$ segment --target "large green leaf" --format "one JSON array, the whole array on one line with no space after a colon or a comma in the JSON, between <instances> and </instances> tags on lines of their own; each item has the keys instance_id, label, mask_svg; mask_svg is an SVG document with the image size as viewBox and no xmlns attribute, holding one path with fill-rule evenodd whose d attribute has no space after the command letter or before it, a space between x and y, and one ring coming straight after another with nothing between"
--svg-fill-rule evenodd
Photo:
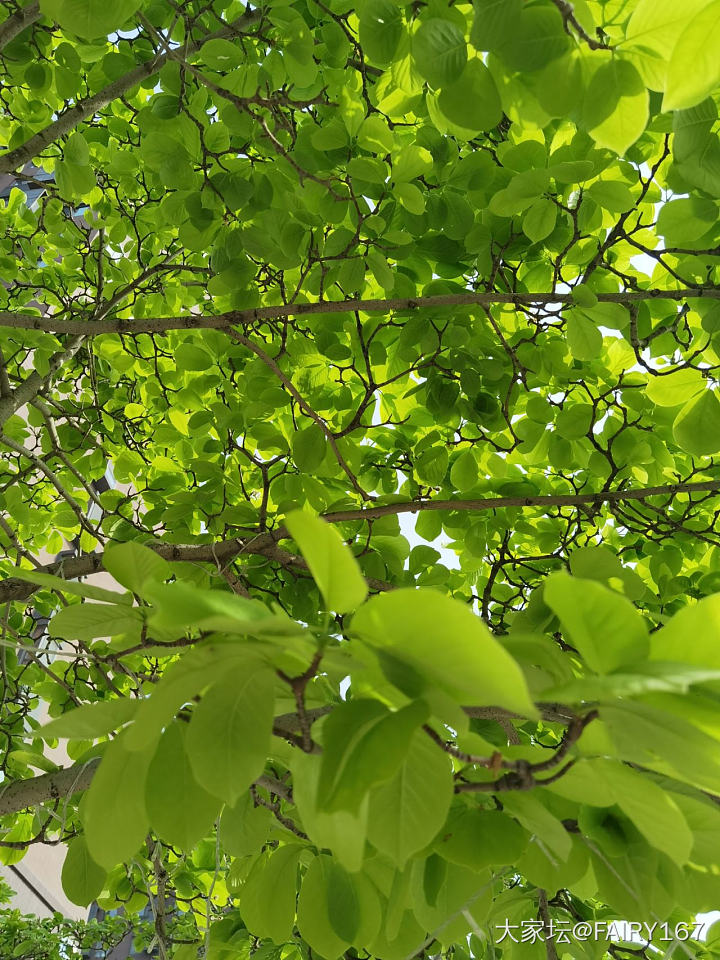
<instances>
[{"instance_id":1,"label":"large green leaf","mask_svg":"<svg viewBox=\"0 0 720 960\"><path fill-rule=\"evenodd\" d=\"M463 33L455 23L449 20L432 17L423 22L412 38L412 49L415 66L419 73L434 87L445 87L458 80L467 61L467 45Z\"/></svg>"},{"instance_id":2,"label":"large green leaf","mask_svg":"<svg viewBox=\"0 0 720 960\"><path fill-rule=\"evenodd\" d=\"M353 556L335 529L310 513L302 511L294 511L286 517L285 524L300 548L328 608L342 613L359 606L367 595L367 587Z\"/></svg>"},{"instance_id":3,"label":"large green leaf","mask_svg":"<svg viewBox=\"0 0 720 960\"><path fill-rule=\"evenodd\" d=\"M713 390L707 389L686 403L673 424L673 437L680 447L686 452L696 457L708 456L720 450L720 404Z\"/></svg>"},{"instance_id":4,"label":"large green leaf","mask_svg":"<svg viewBox=\"0 0 720 960\"><path fill-rule=\"evenodd\" d=\"M182 850L190 851L201 838L208 834L220 811L221 801L209 793L194 777L187 749L187 739L185 725L177 721L167 727L160 740L148 769L145 792L146 808L151 825L158 835Z\"/></svg>"},{"instance_id":5,"label":"large green leaf","mask_svg":"<svg viewBox=\"0 0 720 960\"><path fill-rule=\"evenodd\" d=\"M482 622L465 605L432 590L401 590L371 598L354 616L352 630L379 652L381 665L389 666L388 654L399 667L389 679L411 696L424 695L434 687L439 687L463 703L496 704L530 717L537 715L524 678L513 659L491 635Z\"/></svg>"},{"instance_id":6,"label":"large green leaf","mask_svg":"<svg viewBox=\"0 0 720 960\"><path fill-rule=\"evenodd\" d=\"M41 7L44 14L57 22L65 29L85 39L92 39L103 37L124 24L137 10L141 5L140 0L115 0L111 5L100 0L42 0Z\"/></svg>"},{"instance_id":7,"label":"large green leaf","mask_svg":"<svg viewBox=\"0 0 720 960\"><path fill-rule=\"evenodd\" d=\"M636 68L628 61L613 58L599 67L593 75L587 90L583 110L584 124L597 144L623 155L642 134L648 121L648 92Z\"/></svg>"},{"instance_id":8,"label":"large green leaf","mask_svg":"<svg viewBox=\"0 0 720 960\"><path fill-rule=\"evenodd\" d=\"M91 858L84 836L77 836L69 844L61 875L63 890L70 901L81 906L89 906L100 894L105 884L107 873Z\"/></svg>"},{"instance_id":9,"label":"large green leaf","mask_svg":"<svg viewBox=\"0 0 720 960\"><path fill-rule=\"evenodd\" d=\"M230 669L226 675L211 686L194 709L189 728L186 747L192 769L196 778L208 792L232 805L244 793L263 770L269 752L274 710L274 679L271 673L247 667Z\"/></svg>"},{"instance_id":10,"label":"large green leaf","mask_svg":"<svg viewBox=\"0 0 720 960\"><path fill-rule=\"evenodd\" d=\"M170 565L154 551L130 540L129 542L111 546L104 552L104 568L120 583L139 596L144 596L146 584L166 580L170 575Z\"/></svg>"},{"instance_id":11,"label":"large green leaf","mask_svg":"<svg viewBox=\"0 0 720 960\"><path fill-rule=\"evenodd\" d=\"M390 779L405 759L415 729L428 718L428 707L423 701L415 701L395 712L390 712L379 701L359 699L347 702L336 707L323 726L323 756L319 777L317 798L321 809L329 811L345 809L352 812L358 810L364 794L374 785Z\"/></svg>"},{"instance_id":12,"label":"large green leaf","mask_svg":"<svg viewBox=\"0 0 720 960\"><path fill-rule=\"evenodd\" d=\"M149 827L149 819L146 809L144 792L148 769L154 750L128 751L125 745L125 733L108 744L99 767L93 778L83 804L82 817L89 854L96 863L108 870L134 856L144 841Z\"/></svg>"},{"instance_id":13,"label":"large green leaf","mask_svg":"<svg viewBox=\"0 0 720 960\"><path fill-rule=\"evenodd\" d=\"M374 788L370 795L368 839L379 851L387 856L402 870L408 858L430 843L444 824L453 794L452 771L449 759L432 741L424 731L418 730L413 734L406 754L392 779Z\"/></svg>"},{"instance_id":14,"label":"large green leaf","mask_svg":"<svg viewBox=\"0 0 720 960\"><path fill-rule=\"evenodd\" d=\"M590 668L599 674L608 673L621 667L637 663L646 657L649 647L647 628L643 620L628 600L597 582L570 577L564 573L556 573L548 579L544 588L544 600L559 617L567 640L577 649Z\"/></svg>"},{"instance_id":15,"label":"large green leaf","mask_svg":"<svg viewBox=\"0 0 720 960\"><path fill-rule=\"evenodd\" d=\"M64 738L71 739L95 739L111 732L133 719L140 705L140 701L127 698L114 699L116 700L99 701L80 706L45 724L40 731L44 739Z\"/></svg>"},{"instance_id":16,"label":"large green leaf","mask_svg":"<svg viewBox=\"0 0 720 960\"><path fill-rule=\"evenodd\" d=\"M269 939L280 945L291 937L295 916L295 904L297 881L297 866L303 847L297 844L287 844L272 850L266 850L255 863L243 887L239 902L240 913L249 931L258 938Z\"/></svg>"},{"instance_id":17,"label":"large green leaf","mask_svg":"<svg viewBox=\"0 0 720 960\"><path fill-rule=\"evenodd\" d=\"M679 35L672 51L668 66L663 104L663 110L686 109L699 103L714 90L720 81L720 66L713 52L720 40L720 2L714 0L687 21L687 25Z\"/></svg>"},{"instance_id":18,"label":"large green leaf","mask_svg":"<svg viewBox=\"0 0 720 960\"><path fill-rule=\"evenodd\" d=\"M401 14L397 5L390 0L366 0L360 10L360 41L363 49L371 60L382 65L386 65L391 61L400 41L403 31Z\"/></svg>"}]
</instances>

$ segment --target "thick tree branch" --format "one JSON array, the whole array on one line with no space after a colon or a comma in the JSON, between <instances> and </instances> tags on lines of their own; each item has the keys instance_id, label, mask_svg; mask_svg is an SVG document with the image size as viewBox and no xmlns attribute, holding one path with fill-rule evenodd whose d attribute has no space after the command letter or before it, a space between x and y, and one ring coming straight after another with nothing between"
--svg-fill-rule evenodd
<instances>
[{"instance_id":1,"label":"thick tree branch","mask_svg":"<svg viewBox=\"0 0 720 960\"><path fill-rule=\"evenodd\" d=\"M40 19L41 13L38 0L36 0L10 16L0 26L0 52L19 35L24 30L33 23Z\"/></svg>"},{"instance_id":2,"label":"thick tree branch","mask_svg":"<svg viewBox=\"0 0 720 960\"><path fill-rule=\"evenodd\" d=\"M433 510L478 512L513 507L579 506L589 504L613 503L631 500L643 500L649 497L702 492L720 493L720 480L677 483L652 487L581 494L540 495L532 497L493 497L474 500L454 499L399 502L352 510L330 512L322 515L327 522L363 521L384 516ZM144 544L166 560L211 563L218 566L242 554L265 556L288 569L308 570L303 558L279 547L276 542L289 536L283 527L269 533L247 538L232 538L208 544L180 545L149 541ZM104 569L102 553L93 553L39 567L40 572L71 579L85 577ZM40 588L35 585L12 576L0 582L0 603L27 599ZM367 577L368 586L377 590L393 589L390 583Z\"/></svg>"},{"instance_id":3,"label":"thick tree branch","mask_svg":"<svg viewBox=\"0 0 720 960\"><path fill-rule=\"evenodd\" d=\"M216 315L189 314L175 317L143 318L110 318L96 321L71 319L51 315L43 317L0 310L0 326L58 333L79 333L87 335L114 333L159 333L175 329L224 329L230 326L243 326L271 319L356 311L394 312L436 307L508 304L520 306L573 305L573 294L564 292L530 292L526 293L478 292L477 293L447 294L413 298L366 299L356 298L343 300L285 304L230 311ZM720 300L720 287L699 287L669 290L649 289L597 294L598 302L627 304L659 299L680 302L690 299Z\"/></svg>"},{"instance_id":4,"label":"thick tree branch","mask_svg":"<svg viewBox=\"0 0 720 960\"><path fill-rule=\"evenodd\" d=\"M55 801L88 789L101 759L96 757L85 763L80 763L29 779L15 781L6 785L0 784L0 818L49 801ZM558 704L538 704L541 714L547 722L571 723L579 718L568 708ZM275 717L272 730L276 736L293 736L301 731L301 721L297 714L291 713ZM500 720L520 716L498 707L468 707L462 709L471 717ZM271 778L261 775L257 784L281 796L286 795L287 787ZM305 710L304 721L311 723L330 712L331 705Z\"/></svg>"}]
</instances>

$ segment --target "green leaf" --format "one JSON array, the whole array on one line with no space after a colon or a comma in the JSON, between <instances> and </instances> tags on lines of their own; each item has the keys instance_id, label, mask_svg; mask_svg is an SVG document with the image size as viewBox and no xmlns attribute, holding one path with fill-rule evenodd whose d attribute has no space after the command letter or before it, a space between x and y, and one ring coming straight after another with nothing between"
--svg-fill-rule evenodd
<instances>
[{"instance_id":1,"label":"green leaf","mask_svg":"<svg viewBox=\"0 0 720 960\"><path fill-rule=\"evenodd\" d=\"M650 378L646 390L647 396L657 405L663 407L672 407L685 403L695 397L706 389L705 381L698 370L691 368L687 368L656 376Z\"/></svg>"},{"instance_id":2,"label":"green leaf","mask_svg":"<svg viewBox=\"0 0 720 960\"><path fill-rule=\"evenodd\" d=\"M522 792L512 791L504 795L503 800L504 811L517 819L523 827L550 851L565 860L570 856L572 840L561 821L546 808L537 792Z\"/></svg>"},{"instance_id":3,"label":"green leaf","mask_svg":"<svg viewBox=\"0 0 720 960\"><path fill-rule=\"evenodd\" d=\"M479 57L474 57L468 61L460 77L453 83L444 83L439 93L437 103L442 116L456 126L468 131L470 135L494 128L501 122L503 113L500 98L495 81L489 70Z\"/></svg>"},{"instance_id":4,"label":"green leaf","mask_svg":"<svg viewBox=\"0 0 720 960\"><path fill-rule=\"evenodd\" d=\"M146 808L151 825L160 837L184 851L189 851L205 836L209 833L220 811L221 802L207 791L194 777L186 748L187 739L184 724L176 721L167 727L161 738L149 767L145 791Z\"/></svg>"},{"instance_id":5,"label":"green leaf","mask_svg":"<svg viewBox=\"0 0 720 960\"><path fill-rule=\"evenodd\" d=\"M552 200L545 198L540 198L529 207L522 221L522 229L526 236L534 243L542 241L552 233L556 225L557 213L557 207Z\"/></svg>"},{"instance_id":6,"label":"green leaf","mask_svg":"<svg viewBox=\"0 0 720 960\"><path fill-rule=\"evenodd\" d=\"M244 648L234 644L218 644L207 643L197 645L180 659L169 666L149 697L142 702L137 714L136 721L128 731L125 740L128 750L133 751L154 747L164 728L175 716L179 709L230 670L254 663Z\"/></svg>"},{"instance_id":7,"label":"green leaf","mask_svg":"<svg viewBox=\"0 0 720 960\"><path fill-rule=\"evenodd\" d=\"M618 805L651 845L672 857L680 866L689 860L693 842L692 834L682 813L672 796L640 773L624 765L610 761L599 761L594 768L610 785Z\"/></svg>"},{"instance_id":8,"label":"green leaf","mask_svg":"<svg viewBox=\"0 0 720 960\"><path fill-rule=\"evenodd\" d=\"M598 327L579 310L570 310L566 322L566 331L568 346L572 355L576 360L587 361L593 360L601 356L603 339L602 334Z\"/></svg>"},{"instance_id":9,"label":"green leaf","mask_svg":"<svg viewBox=\"0 0 720 960\"><path fill-rule=\"evenodd\" d=\"M111 545L104 551L103 562L104 567L118 582L137 595L145 597L144 589L148 582L158 582L169 578L171 573L169 564L155 552L133 541Z\"/></svg>"},{"instance_id":10,"label":"green leaf","mask_svg":"<svg viewBox=\"0 0 720 960\"><path fill-rule=\"evenodd\" d=\"M146 837L149 825L144 798L145 783L148 769L154 750L130 752L125 747L126 734L124 733L109 743L86 795L81 812L89 854L96 863L108 870L134 856Z\"/></svg>"},{"instance_id":11,"label":"green leaf","mask_svg":"<svg viewBox=\"0 0 720 960\"><path fill-rule=\"evenodd\" d=\"M272 813L264 806L255 806L250 792L241 796L234 805L224 807L220 822L220 841L226 852L235 857L243 857L259 853L266 842L273 823Z\"/></svg>"},{"instance_id":12,"label":"green leaf","mask_svg":"<svg viewBox=\"0 0 720 960\"><path fill-rule=\"evenodd\" d=\"M340 810L329 812L320 808L323 798L318 796L318 783L322 760L318 757L295 749L291 761L293 780L293 799L300 814L303 828L317 847L330 849L337 860L349 871L356 872L361 868L365 854L368 817L368 795L364 796L356 811Z\"/></svg>"},{"instance_id":13,"label":"green leaf","mask_svg":"<svg viewBox=\"0 0 720 960\"><path fill-rule=\"evenodd\" d=\"M52 619L49 629L50 634L55 637L60 637L70 640L89 640L100 637L112 637L135 630L142 625L142 616L139 609L120 604L82 603L66 607L58 612Z\"/></svg>"},{"instance_id":14,"label":"green leaf","mask_svg":"<svg viewBox=\"0 0 720 960\"><path fill-rule=\"evenodd\" d=\"M207 351L198 345L190 342L183 342L175 349L175 358L178 370L184 371L201 372L209 370L213 365L214 361Z\"/></svg>"},{"instance_id":15,"label":"green leaf","mask_svg":"<svg viewBox=\"0 0 720 960\"><path fill-rule=\"evenodd\" d=\"M104 602L116 604L125 600L131 602L131 598L126 594L122 594L86 583L72 580L66 580L61 577L16 567L13 571L13 578L40 585L54 590Z\"/></svg>"},{"instance_id":16,"label":"green leaf","mask_svg":"<svg viewBox=\"0 0 720 960\"><path fill-rule=\"evenodd\" d=\"M584 104L584 125L597 144L612 150L620 155L624 155L628 149L642 135L648 120L648 92L636 68L628 61L614 58L597 68L589 84Z\"/></svg>"},{"instance_id":17,"label":"green leaf","mask_svg":"<svg viewBox=\"0 0 720 960\"><path fill-rule=\"evenodd\" d=\"M416 730L413 734L407 751L392 779L374 788L370 795L368 837L373 846L390 859L401 870L409 858L429 844L444 824L453 794L452 769L448 756L434 744L424 731Z\"/></svg>"},{"instance_id":18,"label":"green leaf","mask_svg":"<svg viewBox=\"0 0 720 960\"><path fill-rule=\"evenodd\" d=\"M70 901L81 906L88 906L100 895L106 880L106 871L95 862L90 855L84 836L76 836L69 844L62 870L61 878L63 890Z\"/></svg>"},{"instance_id":19,"label":"green leaf","mask_svg":"<svg viewBox=\"0 0 720 960\"><path fill-rule=\"evenodd\" d=\"M64 714L41 727L39 733L45 739L65 738L70 739L96 739L117 729L134 718L140 705L140 700L126 698L84 704Z\"/></svg>"},{"instance_id":20,"label":"green leaf","mask_svg":"<svg viewBox=\"0 0 720 960\"><path fill-rule=\"evenodd\" d=\"M479 50L497 52L501 50L514 39L523 8L522 0L473 0L474 17L470 40L474 47Z\"/></svg>"},{"instance_id":21,"label":"green leaf","mask_svg":"<svg viewBox=\"0 0 720 960\"><path fill-rule=\"evenodd\" d=\"M690 197L671 200L663 204L658 215L656 227L659 234L665 237L666 246L682 246L699 240L714 226L718 219L718 204L710 199L701 197Z\"/></svg>"},{"instance_id":22,"label":"green leaf","mask_svg":"<svg viewBox=\"0 0 720 960\"><path fill-rule=\"evenodd\" d=\"M137 11L141 4L139 0L113 0L112 4L102 0L41 0L41 10L50 20L59 23L62 28L83 38L92 39L103 37L120 27Z\"/></svg>"},{"instance_id":23,"label":"green leaf","mask_svg":"<svg viewBox=\"0 0 720 960\"><path fill-rule=\"evenodd\" d=\"M313 423L294 434L292 443L293 457L299 470L311 474L318 468L324 459L327 449L327 440L320 427Z\"/></svg>"},{"instance_id":24,"label":"green leaf","mask_svg":"<svg viewBox=\"0 0 720 960\"><path fill-rule=\"evenodd\" d=\"M423 147L410 145L403 148L393 159L392 175L395 183L407 182L428 172L432 167L432 156L428 150Z\"/></svg>"},{"instance_id":25,"label":"green leaf","mask_svg":"<svg viewBox=\"0 0 720 960\"><path fill-rule=\"evenodd\" d=\"M463 808L455 810L434 847L447 861L479 871L486 867L514 864L527 845L527 835L515 820L499 811L472 810Z\"/></svg>"},{"instance_id":26,"label":"green leaf","mask_svg":"<svg viewBox=\"0 0 720 960\"><path fill-rule=\"evenodd\" d=\"M580 653L591 669L600 674L605 674L624 666L633 664L645 658L649 649L647 628L642 618L628 600L595 581L577 579L559 571L547 579L544 586L544 601L560 618L566 638Z\"/></svg>"},{"instance_id":27,"label":"green leaf","mask_svg":"<svg viewBox=\"0 0 720 960\"><path fill-rule=\"evenodd\" d=\"M720 65L713 53L720 42L720 0L715 0L687 21L687 25L678 37L668 64L665 90L662 107L663 111L689 108L699 103L715 89L720 82Z\"/></svg>"},{"instance_id":28,"label":"green leaf","mask_svg":"<svg viewBox=\"0 0 720 960\"><path fill-rule=\"evenodd\" d=\"M416 472L421 481L431 485L440 485L444 480L447 472L449 461L449 455L447 449L440 445L435 445L423 451L417 458L415 465Z\"/></svg>"},{"instance_id":29,"label":"green leaf","mask_svg":"<svg viewBox=\"0 0 720 960\"><path fill-rule=\"evenodd\" d=\"M390 779L405 759L414 730L428 718L428 707L423 701L415 701L391 714L378 700L361 699L343 703L336 707L326 721L323 730L323 754L319 777L317 797L321 809L331 812L341 810L357 811L364 795L374 785Z\"/></svg>"},{"instance_id":30,"label":"green leaf","mask_svg":"<svg viewBox=\"0 0 720 960\"><path fill-rule=\"evenodd\" d=\"M337 863L330 861L327 872L327 903L329 923L334 933L344 941L353 943L357 935L360 923L360 907L359 898L351 876Z\"/></svg>"},{"instance_id":31,"label":"green leaf","mask_svg":"<svg viewBox=\"0 0 720 960\"><path fill-rule=\"evenodd\" d=\"M412 52L415 66L419 73L435 88L450 85L460 77L467 62L467 46L463 33L455 23L449 20L432 17L422 22L412 39Z\"/></svg>"},{"instance_id":32,"label":"green leaf","mask_svg":"<svg viewBox=\"0 0 720 960\"><path fill-rule=\"evenodd\" d=\"M73 132L67 139L64 146L63 157L66 162L80 166L85 166L89 165L90 155L88 144L82 134L78 132Z\"/></svg>"},{"instance_id":33,"label":"green leaf","mask_svg":"<svg viewBox=\"0 0 720 960\"><path fill-rule=\"evenodd\" d=\"M154 605L149 621L150 625L159 630L181 635L189 628L257 638L290 635L301 636L303 632L300 626L278 611L272 614L261 602L223 591L202 589L179 581L170 584L148 583L144 589L145 595Z\"/></svg>"},{"instance_id":34,"label":"green leaf","mask_svg":"<svg viewBox=\"0 0 720 960\"><path fill-rule=\"evenodd\" d=\"M195 777L208 792L232 805L263 771L270 748L274 707L274 678L266 669L258 671L250 665L231 670L209 688L193 711L186 743L186 748Z\"/></svg>"},{"instance_id":35,"label":"green leaf","mask_svg":"<svg viewBox=\"0 0 720 960\"><path fill-rule=\"evenodd\" d=\"M616 180L600 180L590 185L587 191L587 195L602 207L613 213L620 214L631 210L635 204L635 198L627 185ZM590 307L596 304L589 304Z\"/></svg>"},{"instance_id":36,"label":"green leaf","mask_svg":"<svg viewBox=\"0 0 720 960\"><path fill-rule=\"evenodd\" d=\"M357 896L343 898L342 908L338 910L341 905L336 902L335 894L331 894L332 884L336 881L337 867L329 857L321 854L312 861L304 877L298 900L297 917L298 929L304 941L325 960L334 960L342 956L351 942L351 938L346 938L339 935L336 929L338 925L347 932L348 924L342 922L348 913L356 928L358 921ZM341 920L341 924L333 923L330 914L330 902L332 896L334 912ZM352 887L347 877L346 886Z\"/></svg>"},{"instance_id":37,"label":"green leaf","mask_svg":"<svg viewBox=\"0 0 720 960\"><path fill-rule=\"evenodd\" d=\"M700 395L690 400L679 413L673 425L672 431L674 440L685 452L696 457L710 456L720 450L720 404L713 390L705 389Z\"/></svg>"},{"instance_id":38,"label":"green leaf","mask_svg":"<svg viewBox=\"0 0 720 960\"><path fill-rule=\"evenodd\" d=\"M450 479L453 487L462 492L470 489L478 483L479 474L479 470L477 461L472 449L465 449L455 460L450 471Z\"/></svg>"},{"instance_id":39,"label":"green leaf","mask_svg":"<svg viewBox=\"0 0 720 960\"><path fill-rule=\"evenodd\" d=\"M720 645L717 640L720 629L720 593L701 599L682 608L659 630L653 633L649 656L652 661L673 661L720 669Z\"/></svg>"},{"instance_id":40,"label":"green leaf","mask_svg":"<svg viewBox=\"0 0 720 960\"><path fill-rule=\"evenodd\" d=\"M291 939L295 916L296 880L298 862L304 847L297 844L288 844L271 851L265 851L255 863L243 887L238 906L244 922L251 933L259 938L272 940L277 945Z\"/></svg>"},{"instance_id":41,"label":"green leaf","mask_svg":"<svg viewBox=\"0 0 720 960\"><path fill-rule=\"evenodd\" d=\"M411 696L430 696L434 688L440 688L461 703L481 703L501 706L529 717L537 716L521 669L466 605L429 589L399 589L372 598L355 614L351 630L382 654L390 654L402 668L391 680L396 684L405 682L403 670L409 668L408 682L414 678L422 684L422 690L405 691Z\"/></svg>"},{"instance_id":42,"label":"green leaf","mask_svg":"<svg viewBox=\"0 0 720 960\"><path fill-rule=\"evenodd\" d=\"M403 31L402 19L399 7L391 0L366 0L359 9L359 33L360 43L367 57L373 62L383 66L389 64L393 57L400 41Z\"/></svg>"},{"instance_id":43,"label":"green leaf","mask_svg":"<svg viewBox=\"0 0 720 960\"><path fill-rule=\"evenodd\" d=\"M334 528L320 519L305 511L294 511L285 518L285 523L291 535L298 545L318 586L328 609L343 613L358 607L367 595L367 586L355 559Z\"/></svg>"}]
</instances>

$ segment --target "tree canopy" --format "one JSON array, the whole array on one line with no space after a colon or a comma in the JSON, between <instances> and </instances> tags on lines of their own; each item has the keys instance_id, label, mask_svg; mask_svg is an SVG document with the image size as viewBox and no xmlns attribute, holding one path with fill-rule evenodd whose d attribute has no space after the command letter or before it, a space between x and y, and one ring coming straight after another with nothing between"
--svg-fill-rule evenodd
<instances>
[{"instance_id":1,"label":"tree canopy","mask_svg":"<svg viewBox=\"0 0 720 960\"><path fill-rule=\"evenodd\" d=\"M358 0L184 0L6 0L0 29L0 445L1 763L0 860L11 865L34 843L67 843L62 885L71 901L152 919L137 928L162 960L410 960L414 957L534 959L720 955L720 935L698 945L693 917L720 906L720 309L720 0ZM649 948L620 941L613 920L644 922ZM39 938L20 925L19 953L35 950ZM115 578L114 591L92 580L100 570ZM57 766L57 742L67 745L68 765Z\"/></svg>"}]
</instances>

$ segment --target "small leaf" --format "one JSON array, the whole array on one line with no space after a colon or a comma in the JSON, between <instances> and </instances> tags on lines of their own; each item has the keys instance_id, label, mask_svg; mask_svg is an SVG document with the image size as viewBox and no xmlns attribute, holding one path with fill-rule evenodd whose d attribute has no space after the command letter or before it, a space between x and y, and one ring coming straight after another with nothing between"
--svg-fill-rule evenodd
<instances>
[{"instance_id":1,"label":"small leaf","mask_svg":"<svg viewBox=\"0 0 720 960\"><path fill-rule=\"evenodd\" d=\"M334 528L320 519L305 511L294 511L286 517L285 523L291 535L298 545L318 586L328 609L343 613L358 607L367 595L367 586L355 559Z\"/></svg>"},{"instance_id":2,"label":"small leaf","mask_svg":"<svg viewBox=\"0 0 720 960\"><path fill-rule=\"evenodd\" d=\"M523 219L522 228L526 236L534 243L542 241L552 233L556 225L557 207L552 200L545 198L540 198L529 207Z\"/></svg>"},{"instance_id":3,"label":"small leaf","mask_svg":"<svg viewBox=\"0 0 720 960\"><path fill-rule=\"evenodd\" d=\"M313 423L294 433L292 444L293 458L298 468L302 472L312 474L320 465L324 459L327 449L327 439L318 425Z\"/></svg>"}]
</instances>

